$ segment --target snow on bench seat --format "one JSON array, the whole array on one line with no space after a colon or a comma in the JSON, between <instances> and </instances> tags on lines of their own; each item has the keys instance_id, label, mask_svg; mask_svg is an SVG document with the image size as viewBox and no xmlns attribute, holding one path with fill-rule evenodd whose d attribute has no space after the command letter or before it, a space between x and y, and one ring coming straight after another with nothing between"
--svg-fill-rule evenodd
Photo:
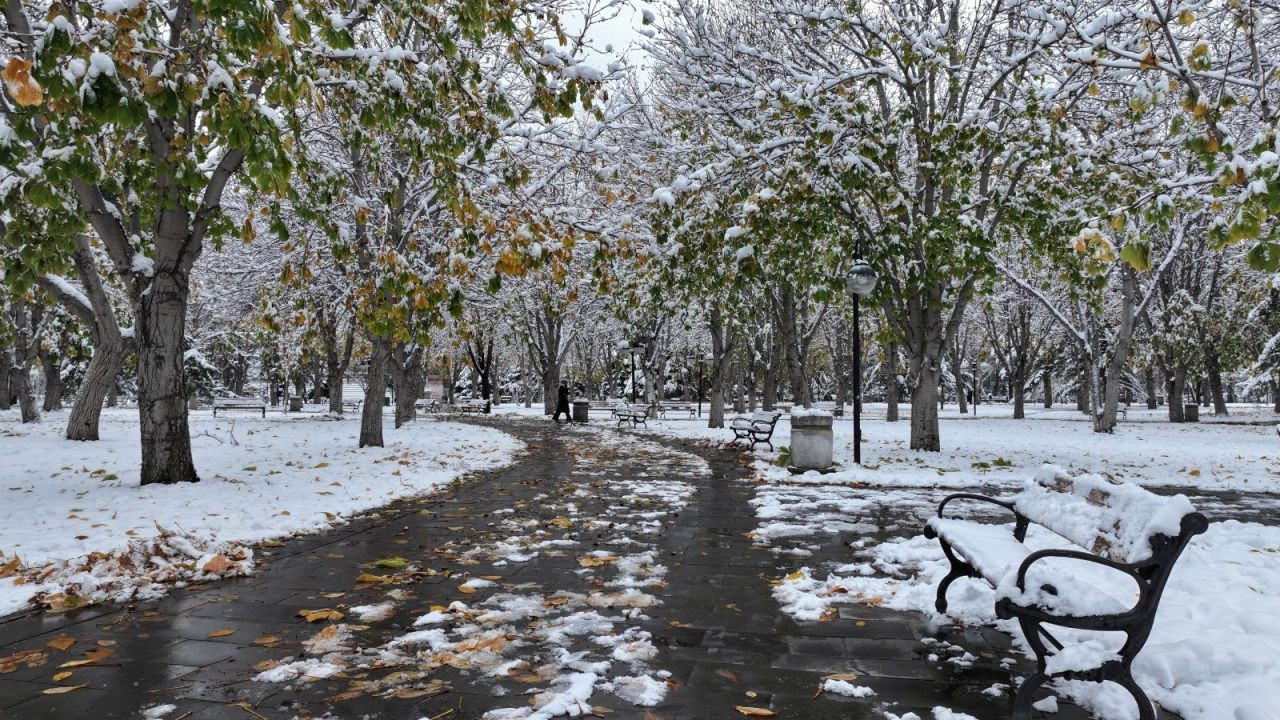
<instances>
[{"instance_id":1,"label":"snow on bench seat","mask_svg":"<svg viewBox=\"0 0 1280 720\"><path fill-rule=\"evenodd\" d=\"M1128 610L1137 598L1137 586L1125 577L1107 569L1073 567L1070 575L1043 563L1033 566L1026 592L1019 592L1016 586L1016 573L1023 560L1037 549L1015 539L1011 525L1000 525L950 518L932 518L928 526L997 590L997 597L1009 597L1025 604L1033 604L1057 614L1072 615L1116 614ZM1044 591L1045 586L1051 587L1053 592ZM1047 543L1050 538L1036 538Z\"/></svg>"}]
</instances>

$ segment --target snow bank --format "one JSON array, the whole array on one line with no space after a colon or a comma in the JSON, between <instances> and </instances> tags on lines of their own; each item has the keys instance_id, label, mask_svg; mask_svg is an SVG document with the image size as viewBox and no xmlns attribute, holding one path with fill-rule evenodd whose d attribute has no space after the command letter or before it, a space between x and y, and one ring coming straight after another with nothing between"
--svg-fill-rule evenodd
<instances>
[{"instance_id":1,"label":"snow bank","mask_svg":"<svg viewBox=\"0 0 1280 720\"><path fill-rule=\"evenodd\" d=\"M105 411L99 442L71 442L62 437L65 414L49 414L44 422L23 426L10 414L0 415L0 457L7 458L0 472L0 615L24 609L34 598L85 593L72 601L128 599L131 592L160 593L163 583L249 572L253 556L243 546L262 540L325 529L358 512L382 506L398 498L426 492L467 472L508 464L523 446L514 437L493 429L447 422L417 421L398 429L386 428L387 447L356 449L357 419L331 420L315 415L213 418L209 412L192 413L193 452L201 483L139 487L137 411ZM117 558L140 551L149 566L130 583ZM202 571L213 553L234 561L234 568L217 562L214 573ZM159 543L169 550L153 552Z\"/></svg>"}]
</instances>

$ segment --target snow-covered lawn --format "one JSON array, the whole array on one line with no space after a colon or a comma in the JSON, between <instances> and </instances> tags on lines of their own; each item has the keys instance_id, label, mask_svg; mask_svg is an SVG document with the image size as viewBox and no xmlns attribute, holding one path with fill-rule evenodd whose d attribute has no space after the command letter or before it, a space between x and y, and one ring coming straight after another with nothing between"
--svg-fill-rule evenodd
<instances>
[{"instance_id":1,"label":"snow-covered lawn","mask_svg":"<svg viewBox=\"0 0 1280 720\"><path fill-rule=\"evenodd\" d=\"M242 573L252 570L252 551L243 544L326 528L357 512L384 505L397 498L426 492L467 472L508 464L524 445L506 433L473 425L421 420L399 429L385 428L387 447L357 449L358 418L331 420L322 415L269 413L266 418L244 413L214 419L209 411L192 412L193 449L201 483L140 488L137 481L139 457L136 410L105 411L99 442L75 442L64 440L65 413L49 413L41 423L23 427L12 412L0 416L0 571L9 566L9 578L0 573L0 615L22 609L39 593L53 605L164 591L161 582ZM28 569L43 569L50 575L38 581L12 573L15 559Z\"/></svg>"},{"instance_id":2,"label":"snow-covered lawn","mask_svg":"<svg viewBox=\"0 0 1280 720\"><path fill-rule=\"evenodd\" d=\"M1142 485L1280 493L1280 441L1270 423L1276 419L1269 408L1233 408L1236 418L1268 423L1257 425L1210 423L1172 425L1157 421L1161 413L1138 410L1111 435L1096 435L1077 413L1054 411L1014 422L1001 407L981 407L978 419L943 415L941 454L908 451L908 422L885 423L874 406L864 424L863 468L851 468L851 420L835 421L836 458L847 468L837 473L794 476L769 462L777 455L758 449L757 473L765 482L756 489L757 542L772 544L780 555L803 559L836 532L873 534L884 507L904 517L899 539L858 541L846 562L813 566L781 578L774 595L786 612L807 620L819 619L832 605L863 600L891 608L917 611L934 617L941 626L958 619L967 624L998 625L1025 649L1016 623L996 621L993 590L981 581L962 579L951 588L949 618L936 615L933 606L937 585L950 567L936 542L919 534L939 499L956 488L974 488L996 495L1011 492L1046 462ZM1194 539L1176 567L1165 593L1151 639L1133 668L1139 682L1154 700L1188 720L1265 720L1280 706L1280 622L1280 527L1225 519L1212 514L1209 532ZM1058 687L1108 720L1127 720L1138 717L1129 696L1116 686L1075 683ZM651 421L651 432L723 443L732 434L686 420ZM1046 532L1032 532L1029 546L1061 546L1064 540ZM790 426L784 417L775 432L774 445L788 445ZM1230 505L1218 506L1216 512L1230 514Z\"/></svg>"},{"instance_id":3,"label":"snow-covered lawn","mask_svg":"<svg viewBox=\"0 0 1280 720\"><path fill-rule=\"evenodd\" d=\"M1113 434L1095 434L1084 416L1074 410L1028 409L1028 419L1012 420L1010 405L979 406L977 417L959 415L953 406L943 413L940 428L942 452L928 453L909 451L909 420L891 423L883 421L883 405L868 405L863 421L863 467L823 478L825 482L926 487L963 487L994 484L1019 484L1045 462L1072 469L1106 474L1116 479L1148 486L1192 486L1205 489L1280 492L1280 442L1273 425L1280 420L1268 407L1235 405L1227 421L1175 424L1159 421L1164 412L1133 408ZM733 438L729 429L706 429L705 420L661 419L649 421L650 431L673 436L723 442ZM852 419L847 417L834 420L836 463L852 466ZM790 445L790 423L785 414L776 427L774 446ZM773 457L760 446L761 457ZM774 471L780 478L787 472L780 468Z\"/></svg>"}]
</instances>

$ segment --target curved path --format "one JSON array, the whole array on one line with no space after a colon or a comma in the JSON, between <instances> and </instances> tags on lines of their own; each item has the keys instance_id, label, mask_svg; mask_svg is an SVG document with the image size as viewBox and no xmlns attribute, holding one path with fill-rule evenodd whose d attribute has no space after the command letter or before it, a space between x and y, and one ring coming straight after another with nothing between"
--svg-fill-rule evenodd
<instances>
[{"instance_id":1,"label":"curved path","mask_svg":"<svg viewBox=\"0 0 1280 720\"><path fill-rule=\"evenodd\" d=\"M529 443L530 451L511 467L470 478L437 495L402 501L327 533L296 539L268 550L255 576L177 591L160 600L59 615L35 614L0 622L0 718L140 718L235 718L443 718L583 716L660 720L749 717L738 706L783 719L878 718L915 712L927 719L938 704L985 720L1007 717L1007 701L981 692L1011 678L998 662L1009 641L995 631L942 631L948 640L978 657L968 668L944 670L921 641L931 634L922 617L864 606L848 606L828 622L797 623L779 611L769 584L795 564L745 537L758 525L748 503L755 490L741 456L725 450L678 446L609 429L552 426L544 422L507 420L497 425ZM859 700L816 692L823 676L852 675L876 694ZM848 552L843 542L832 542L808 563ZM868 519L884 532L901 519L891 515ZM1086 715L1065 705L1054 717L1069 720ZM47 690L84 684L62 695Z\"/></svg>"}]
</instances>

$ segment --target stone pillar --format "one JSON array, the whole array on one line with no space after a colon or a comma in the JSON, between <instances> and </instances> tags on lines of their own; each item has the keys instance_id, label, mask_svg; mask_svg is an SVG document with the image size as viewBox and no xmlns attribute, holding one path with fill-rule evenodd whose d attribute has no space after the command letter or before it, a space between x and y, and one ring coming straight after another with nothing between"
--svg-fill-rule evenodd
<instances>
[{"instance_id":1,"label":"stone pillar","mask_svg":"<svg viewBox=\"0 0 1280 720\"><path fill-rule=\"evenodd\" d=\"M795 408L791 415L791 467L802 470L827 470L831 468L833 459L833 445L832 416L824 411L800 408Z\"/></svg>"}]
</instances>

